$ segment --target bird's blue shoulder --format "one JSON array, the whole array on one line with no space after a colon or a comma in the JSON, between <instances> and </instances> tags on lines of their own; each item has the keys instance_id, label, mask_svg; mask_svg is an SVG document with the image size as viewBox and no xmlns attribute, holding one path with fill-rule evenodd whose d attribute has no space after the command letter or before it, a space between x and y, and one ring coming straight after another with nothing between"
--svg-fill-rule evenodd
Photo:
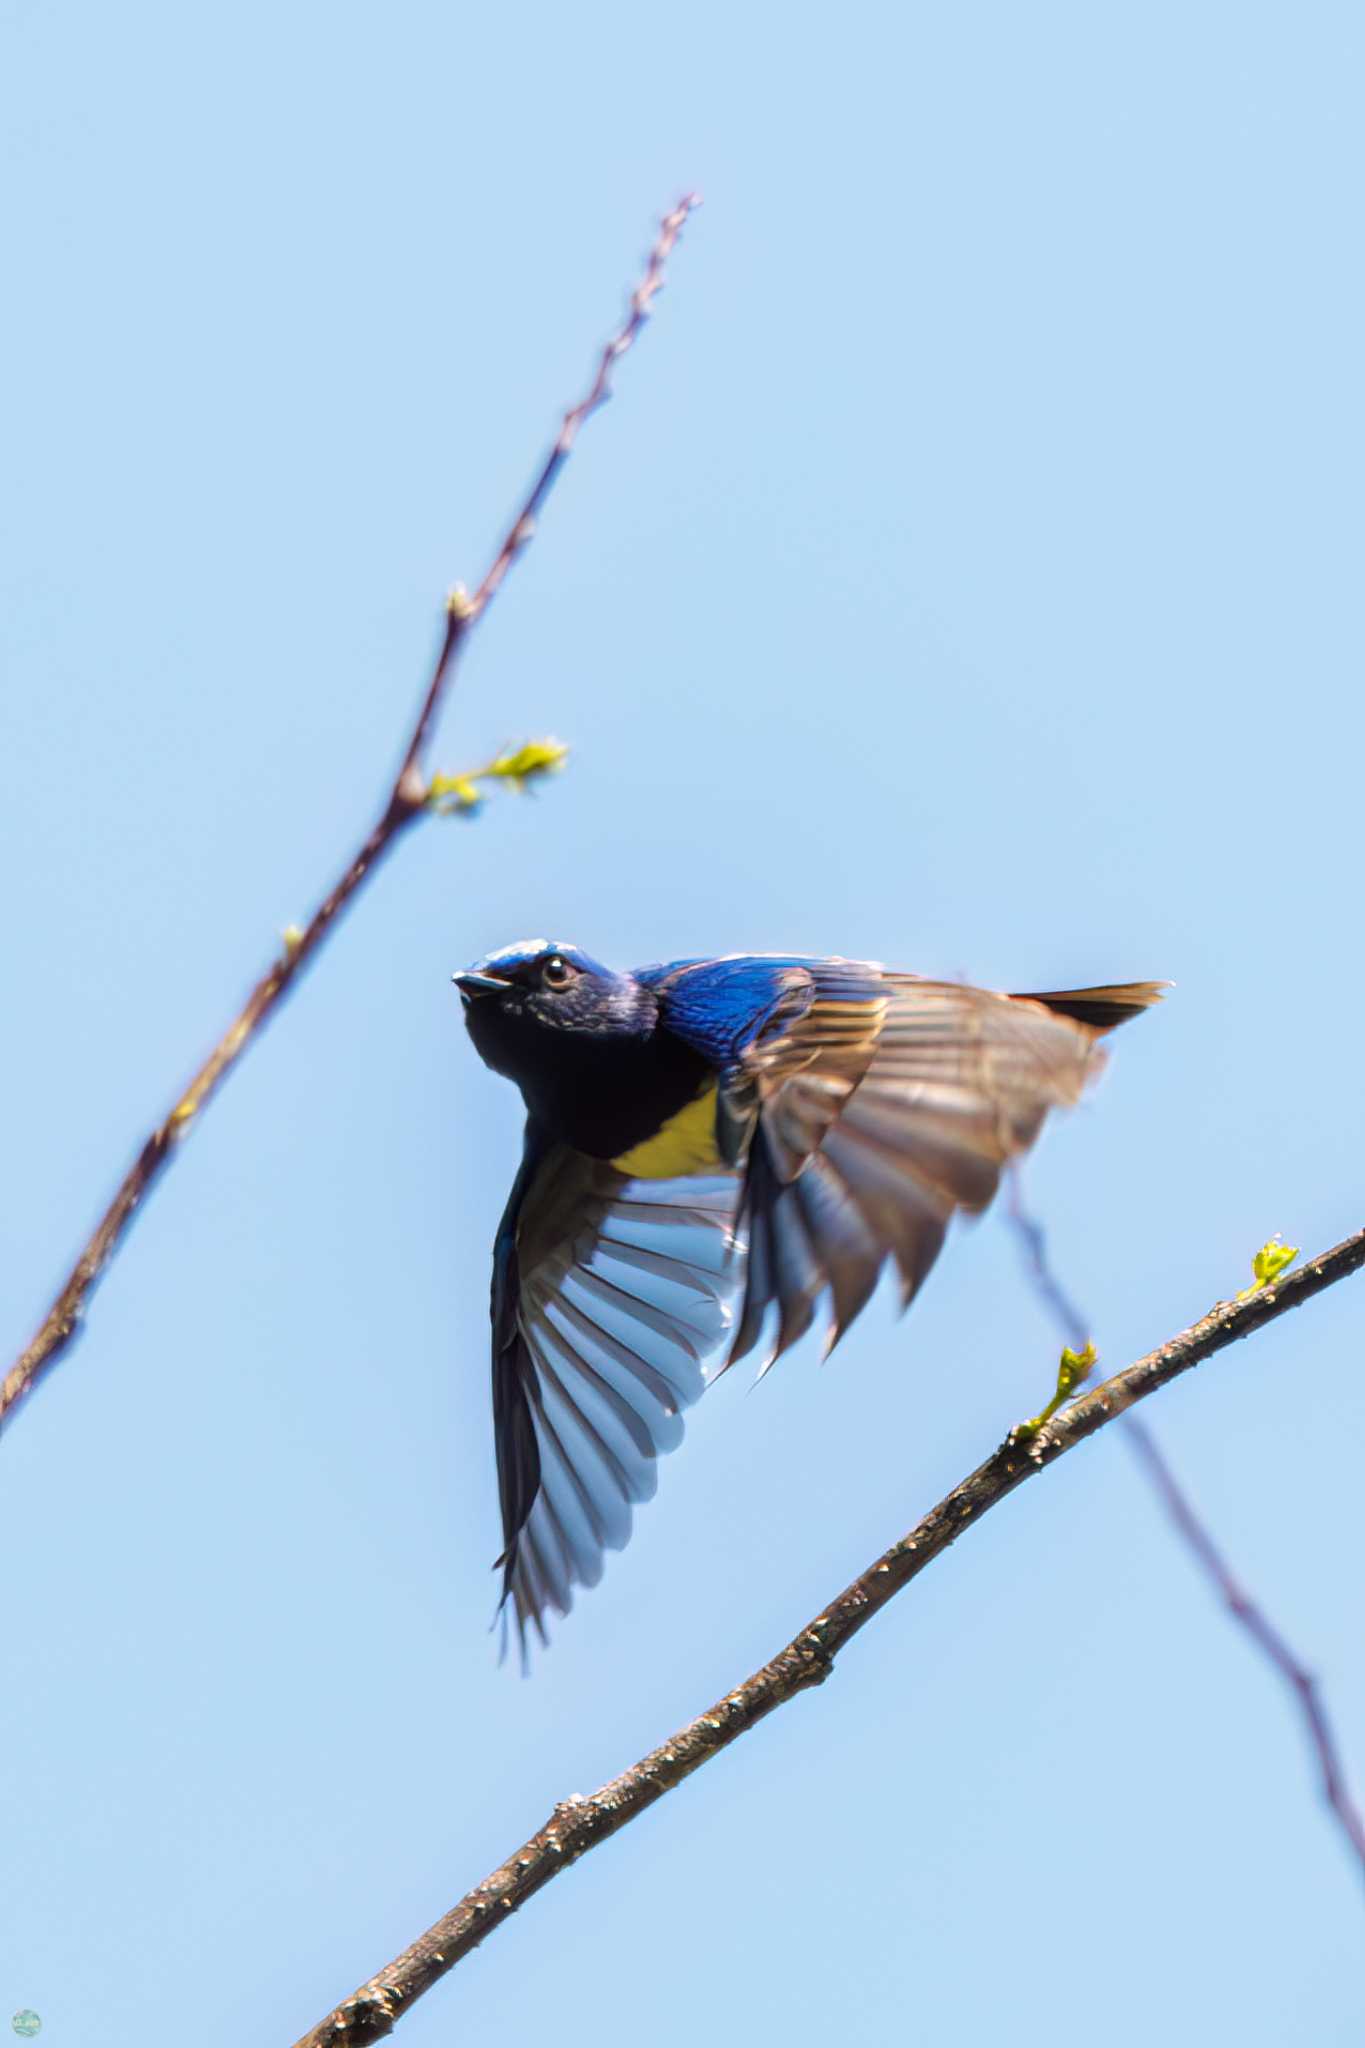
<instances>
[{"instance_id":1,"label":"bird's blue shoulder","mask_svg":"<svg viewBox=\"0 0 1365 2048\"><path fill-rule=\"evenodd\" d=\"M818 998L837 995L849 1000L876 996L878 971L861 963L787 955L739 955L659 964L636 970L634 978L657 995L664 1026L719 1066L738 1058L782 1005L796 1013Z\"/></svg>"}]
</instances>

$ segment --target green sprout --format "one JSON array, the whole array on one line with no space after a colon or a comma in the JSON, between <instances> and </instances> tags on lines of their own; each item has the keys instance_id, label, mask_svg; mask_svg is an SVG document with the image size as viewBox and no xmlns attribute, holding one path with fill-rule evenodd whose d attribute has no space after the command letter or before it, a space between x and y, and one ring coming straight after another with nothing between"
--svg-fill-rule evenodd
<instances>
[{"instance_id":1,"label":"green sprout","mask_svg":"<svg viewBox=\"0 0 1365 2048\"><path fill-rule=\"evenodd\" d=\"M503 784L520 793L531 788L550 774L560 771L569 754L568 746L550 738L504 749L496 758L479 768L452 775L436 774L431 778L425 802L439 816L472 816L481 809L486 797L479 784Z\"/></svg>"},{"instance_id":2,"label":"green sprout","mask_svg":"<svg viewBox=\"0 0 1365 2048\"><path fill-rule=\"evenodd\" d=\"M1095 1367L1098 1354L1092 1339L1079 1352L1069 1346L1063 1349L1058 1368L1055 1392L1043 1410L1036 1416L1015 1426L1010 1433L1009 1442L1014 1443L1032 1440L1052 1418L1063 1404L1082 1386Z\"/></svg>"},{"instance_id":3,"label":"green sprout","mask_svg":"<svg viewBox=\"0 0 1365 2048\"><path fill-rule=\"evenodd\" d=\"M1248 1300L1263 1288L1272 1284L1298 1257L1300 1248L1286 1246L1282 1241L1278 1234L1260 1248L1252 1260L1253 1284L1235 1296L1238 1301Z\"/></svg>"}]
</instances>

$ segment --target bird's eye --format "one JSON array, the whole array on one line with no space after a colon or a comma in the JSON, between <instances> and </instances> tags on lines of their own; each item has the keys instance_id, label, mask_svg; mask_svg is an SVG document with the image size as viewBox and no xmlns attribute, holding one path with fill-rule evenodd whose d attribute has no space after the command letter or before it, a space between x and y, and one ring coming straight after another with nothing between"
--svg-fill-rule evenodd
<instances>
[{"instance_id":1,"label":"bird's eye","mask_svg":"<svg viewBox=\"0 0 1365 2048\"><path fill-rule=\"evenodd\" d=\"M558 955L551 955L541 966L541 979L546 987L557 990L566 987L572 978L573 971L563 957Z\"/></svg>"}]
</instances>

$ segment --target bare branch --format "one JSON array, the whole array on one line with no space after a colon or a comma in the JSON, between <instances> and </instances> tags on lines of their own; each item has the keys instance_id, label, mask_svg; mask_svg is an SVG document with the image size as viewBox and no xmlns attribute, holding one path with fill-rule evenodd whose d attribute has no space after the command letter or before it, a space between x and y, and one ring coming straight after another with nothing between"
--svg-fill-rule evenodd
<instances>
[{"instance_id":1,"label":"bare branch","mask_svg":"<svg viewBox=\"0 0 1365 2048\"><path fill-rule=\"evenodd\" d=\"M1176 1530L1223 1599L1225 1605L1289 1687L1300 1708L1320 1770L1324 1796L1365 1876L1365 1824L1352 1798L1334 1731L1316 1680L1233 1573L1189 1497L1180 1486L1153 1433L1140 1418L1131 1415L1124 1418L1124 1430ZM1082 1345L1088 1336L1086 1320L1057 1277L1049 1260L1045 1230L1025 1206L1018 1169L1012 1175L1008 1219L1018 1235L1034 1286L1054 1314L1069 1343ZM1259 1283L1267 1253L1278 1253L1271 1270L1279 1270L1290 1255L1272 1241L1254 1263Z\"/></svg>"},{"instance_id":2,"label":"bare branch","mask_svg":"<svg viewBox=\"0 0 1365 2048\"><path fill-rule=\"evenodd\" d=\"M1196 1324L1077 1401L1026 1442L1008 1441L867 1569L766 1665L632 1767L591 1795L564 1800L541 1829L412 1945L304 2036L295 2048L358 2048L387 2036L409 2005L573 1861L615 1833L784 1702L826 1678L840 1649L969 1526L1030 1478L1173 1379L1365 1265L1364 1229L1277 1282L1237 1302L1220 1302Z\"/></svg>"},{"instance_id":3,"label":"bare branch","mask_svg":"<svg viewBox=\"0 0 1365 2048\"><path fill-rule=\"evenodd\" d=\"M0 1427L21 1399L64 1352L78 1331L91 1295L140 1206L204 1108L373 871L426 806L428 788L422 762L434 722L449 691L464 642L533 532L535 521L569 453L580 426L610 394L610 369L637 337L661 284L663 267L688 216L699 202L694 195L683 198L662 222L643 277L632 294L627 318L604 350L588 394L567 413L553 449L472 599L458 588L447 603L443 633L435 664L401 757L401 766L375 825L301 933L291 933L231 1024L144 1145L62 1286L33 1339L0 1383Z\"/></svg>"},{"instance_id":4,"label":"bare branch","mask_svg":"<svg viewBox=\"0 0 1365 2048\"><path fill-rule=\"evenodd\" d=\"M1018 1237L1031 1282L1063 1334L1066 1344L1082 1349L1093 1335L1084 1313L1063 1287L1050 1262L1044 1226L1028 1209L1024 1198L1022 1169L1016 1161L1010 1167L1007 1219Z\"/></svg>"},{"instance_id":5,"label":"bare branch","mask_svg":"<svg viewBox=\"0 0 1365 2048\"><path fill-rule=\"evenodd\" d=\"M1300 1662L1293 1650L1236 1578L1179 1483L1151 1431L1137 1416L1128 1416L1124 1432L1150 1477L1174 1526L1215 1587L1234 1619L1241 1625L1282 1676L1299 1704L1320 1769L1323 1794L1365 1876L1365 1824L1352 1799L1334 1732L1314 1676Z\"/></svg>"}]
</instances>

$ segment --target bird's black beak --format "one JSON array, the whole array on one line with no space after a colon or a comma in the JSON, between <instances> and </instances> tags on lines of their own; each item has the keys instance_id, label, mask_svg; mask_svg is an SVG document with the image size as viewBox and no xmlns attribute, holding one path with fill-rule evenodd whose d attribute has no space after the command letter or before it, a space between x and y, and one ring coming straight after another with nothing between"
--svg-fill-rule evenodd
<instances>
[{"instance_id":1,"label":"bird's black beak","mask_svg":"<svg viewBox=\"0 0 1365 2048\"><path fill-rule=\"evenodd\" d=\"M481 995L506 991L507 983L493 976L470 971L453 974L452 979L463 998L468 999Z\"/></svg>"}]
</instances>

